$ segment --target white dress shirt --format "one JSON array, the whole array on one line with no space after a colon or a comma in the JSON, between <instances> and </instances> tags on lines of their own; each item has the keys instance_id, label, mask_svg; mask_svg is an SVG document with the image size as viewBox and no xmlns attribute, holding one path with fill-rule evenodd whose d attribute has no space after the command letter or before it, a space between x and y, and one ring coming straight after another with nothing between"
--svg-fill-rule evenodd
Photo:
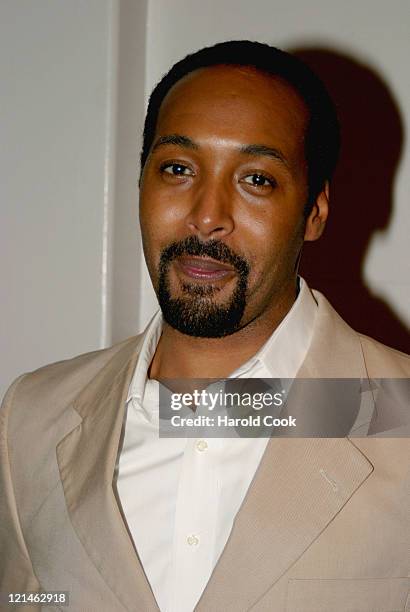
<instances>
[{"instance_id":1,"label":"white dress shirt","mask_svg":"<svg viewBox=\"0 0 410 612\"><path fill-rule=\"evenodd\" d=\"M256 471L266 447L269 438L158 438L158 381L147 379L147 371L154 355L162 330L162 317L158 311L148 326L128 395L123 445L117 465L117 489L123 512L137 552L161 612L192 612L195 607L228 540L234 520ZM300 278L300 292L290 311L262 348L247 362L231 374L230 378L294 378L306 355L312 337L317 305L312 294L304 281Z\"/></svg>"}]
</instances>

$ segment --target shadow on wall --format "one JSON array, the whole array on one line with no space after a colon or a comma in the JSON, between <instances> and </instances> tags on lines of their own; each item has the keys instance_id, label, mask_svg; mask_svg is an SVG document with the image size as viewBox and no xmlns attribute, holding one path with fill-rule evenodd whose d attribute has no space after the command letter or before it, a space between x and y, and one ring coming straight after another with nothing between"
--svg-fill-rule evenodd
<instances>
[{"instance_id":1,"label":"shadow on wall","mask_svg":"<svg viewBox=\"0 0 410 612\"><path fill-rule=\"evenodd\" d=\"M331 201L331 213L325 234L318 242L305 244L301 268L302 274L308 281L310 286L322 291L344 319L355 329L399 350L410 353L410 335L406 326L382 298L371 293L363 278L365 258L373 232L387 230L393 206L393 189L395 172L400 159L403 137L403 128L399 110L390 90L377 73L349 57L321 48L299 48L290 50L309 65L322 78L337 106L342 130L342 152L332 186Z\"/></svg>"}]
</instances>

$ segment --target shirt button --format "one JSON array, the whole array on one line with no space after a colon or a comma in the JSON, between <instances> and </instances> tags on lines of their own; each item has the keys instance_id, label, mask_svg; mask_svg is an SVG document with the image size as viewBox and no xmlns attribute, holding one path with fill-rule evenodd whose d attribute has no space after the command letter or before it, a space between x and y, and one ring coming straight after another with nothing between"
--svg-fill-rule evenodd
<instances>
[{"instance_id":1,"label":"shirt button","mask_svg":"<svg viewBox=\"0 0 410 612\"><path fill-rule=\"evenodd\" d=\"M195 535L191 535L187 537L187 541L188 545L193 546L197 546L199 543L199 538Z\"/></svg>"},{"instance_id":2,"label":"shirt button","mask_svg":"<svg viewBox=\"0 0 410 612\"><path fill-rule=\"evenodd\" d=\"M207 450L208 449L208 445L206 441L204 440L198 440L196 444L196 447L199 452L203 452Z\"/></svg>"}]
</instances>

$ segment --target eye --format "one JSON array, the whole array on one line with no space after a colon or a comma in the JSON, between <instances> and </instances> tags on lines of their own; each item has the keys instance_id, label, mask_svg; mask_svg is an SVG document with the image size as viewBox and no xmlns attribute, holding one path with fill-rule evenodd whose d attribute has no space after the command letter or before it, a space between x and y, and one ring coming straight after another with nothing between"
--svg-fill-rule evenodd
<instances>
[{"instance_id":1,"label":"eye","mask_svg":"<svg viewBox=\"0 0 410 612\"><path fill-rule=\"evenodd\" d=\"M276 181L272 178L260 173L254 173L244 177L241 181L247 184L257 188L276 187Z\"/></svg>"},{"instance_id":2,"label":"eye","mask_svg":"<svg viewBox=\"0 0 410 612\"><path fill-rule=\"evenodd\" d=\"M161 165L160 170L164 173L174 176L193 176L194 174L192 170L188 167L182 164L178 163L168 163Z\"/></svg>"}]
</instances>

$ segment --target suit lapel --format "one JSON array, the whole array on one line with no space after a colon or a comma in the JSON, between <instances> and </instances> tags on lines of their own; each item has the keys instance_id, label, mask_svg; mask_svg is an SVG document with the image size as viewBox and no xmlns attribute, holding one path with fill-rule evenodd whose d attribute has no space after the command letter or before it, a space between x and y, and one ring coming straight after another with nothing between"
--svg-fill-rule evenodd
<instances>
[{"instance_id":1,"label":"suit lapel","mask_svg":"<svg viewBox=\"0 0 410 612\"><path fill-rule=\"evenodd\" d=\"M72 405L82 418L82 422L60 441L57 447L57 458L68 511L74 528L88 555L111 589L127 610L143 609L148 612L159 610L124 523L113 490L112 484L123 421L126 396L138 355L139 346L135 338L125 344L80 394Z\"/></svg>"},{"instance_id":2,"label":"suit lapel","mask_svg":"<svg viewBox=\"0 0 410 612\"><path fill-rule=\"evenodd\" d=\"M195 611L219 610L237 612L251 608L291 567L335 517L373 470L372 463L346 438L301 438L297 439L271 438L268 443L266 450L240 510L237 515L229 539ZM367 378L364 359L358 336L337 314L322 295L314 292L319 308L310 349L297 378Z\"/></svg>"},{"instance_id":3,"label":"suit lapel","mask_svg":"<svg viewBox=\"0 0 410 612\"><path fill-rule=\"evenodd\" d=\"M287 571L328 525L372 471L372 465L348 439L301 439L297 440L271 439L247 495L237 516L228 542L196 610L202 612L222 610L236 612L247 610Z\"/></svg>"}]
</instances>

